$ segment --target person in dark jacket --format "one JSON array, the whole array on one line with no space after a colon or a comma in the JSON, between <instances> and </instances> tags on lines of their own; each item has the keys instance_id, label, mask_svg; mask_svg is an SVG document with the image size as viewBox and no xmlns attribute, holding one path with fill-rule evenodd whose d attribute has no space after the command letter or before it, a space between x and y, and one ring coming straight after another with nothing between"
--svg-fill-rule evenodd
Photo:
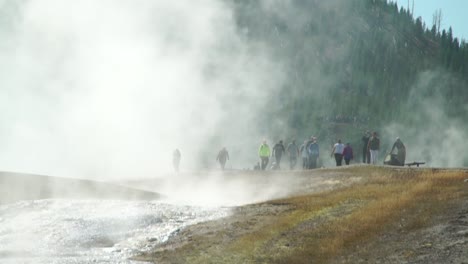
<instances>
[{"instance_id":1,"label":"person in dark jacket","mask_svg":"<svg viewBox=\"0 0 468 264\"><path fill-rule=\"evenodd\" d=\"M295 140L291 140L293 141L288 145L287 149L289 157L290 164L290 168L292 171L295 167L297 162L297 158L299 154L299 149L297 145Z\"/></svg>"},{"instance_id":2,"label":"person in dark jacket","mask_svg":"<svg viewBox=\"0 0 468 264\"><path fill-rule=\"evenodd\" d=\"M313 137L312 142L309 146L308 150L309 156L309 168L312 169L317 168L317 160L319 157L319 146L315 137Z\"/></svg>"},{"instance_id":3,"label":"person in dark jacket","mask_svg":"<svg viewBox=\"0 0 468 264\"><path fill-rule=\"evenodd\" d=\"M346 145L343 151L343 156L346 165L349 165L351 159L352 160L353 158L353 150L351 146L350 147L350 143L346 143Z\"/></svg>"},{"instance_id":4,"label":"person in dark jacket","mask_svg":"<svg viewBox=\"0 0 468 264\"><path fill-rule=\"evenodd\" d=\"M222 170L224 170L225 166L227 160L229 160L229 154L225 147L223 147L219 152L217 156L216 160L219 161L220 165Z\"/></svg>"},{"instance_id":5,"label":"person in dark jacket","mask_svg":"<svg viewBox=\"0 0 468 264\"><path fill-rule=\"evenodd\" d=\"M369 131L366 131L362 138L363 145L362 154L362 159L363 163L367 163L368 165L370 162L370 153L368 149L368 144L370 137L371 136Z\"/></svg>"},{"instance_id":6,"label":"person in dark jacket","mask_svg":"<svg viewBox=\"0 0 468 264\"><path fill-rule=\"evenodd\" d=\"M301 154L302 160L302 167L304 170L308 169L309 165L308 158L309 155L307 147L307 141L306 139L302 145L301 145L299 150Z\"/></svg>"},{"instance_id":7,"label":"person in dark jacket","mask_svg":"<svg viewBox=\"0 0 468 264\"><path fill-rule=\"evenodd\" d=\"M377 132L373 132L372 136L369 140L368 147L369 152L370 150L371 158L371 164L377 164L378 156L380 148L380 140L377 135Z\"/></svg>"},{"instance_id":8,"label":"person in dark jacket","mask_svg":"<svg viewBox=\"0 0 468 264\"><path fill-rule=\"evenodd\" d=\"M311 136L309 140L307 142L306 146L306 150L308 154L308 163L307 167L308 169L312 169L314 166L312 158L310 155L310 150L309 152L310 146L314 141L315 139L316 141L316 137L315 136Z\"/></svg>"},{"instance_id":9,"label":"person in dark jacket","mask_svg":"<svg viewBox=\"0 0 468 264\"><path fill-rule=\"evenodd\" d=\"M274 156L276 160L276 167L277 169L281 169L280 164L283 153L287 152L286 151L282 140L281 140L276 144L275 145L272 150L272 156Z\"/></svg>"}]
</instances>

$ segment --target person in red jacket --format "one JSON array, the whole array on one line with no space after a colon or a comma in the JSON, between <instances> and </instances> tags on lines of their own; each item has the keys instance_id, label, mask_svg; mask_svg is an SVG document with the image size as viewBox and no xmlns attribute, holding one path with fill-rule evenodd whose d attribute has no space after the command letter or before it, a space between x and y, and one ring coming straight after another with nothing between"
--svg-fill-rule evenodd
<instances>
[{"instance_id":1,"label":"person in red jacket","mask_svg":"<svg viewBox=\"0 0 468 264\"><path fill-rule=\"evenodd\" d=\"M346 145L343 151L343 155L346 165L349 165L351 159L352 160L353 158L353 150L351 146L350 147L350 143L346 143Z\"/></svg>"}]
</instances>

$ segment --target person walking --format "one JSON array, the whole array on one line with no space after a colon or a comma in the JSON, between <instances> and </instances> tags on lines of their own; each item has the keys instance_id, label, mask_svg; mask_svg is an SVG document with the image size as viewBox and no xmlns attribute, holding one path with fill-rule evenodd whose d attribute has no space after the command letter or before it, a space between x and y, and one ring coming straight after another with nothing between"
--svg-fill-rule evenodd
<instances>
[{"instance_id":1,"label":"person walking","mask_svg":"<svg viewBox=\"0 0 468 264\"><path fill-rule=\"evenodd\" d=\"M400 166L404 166L405 162L406 154L406 148L402 141L401 141L399 137L397 137L395 142L394 143L390 152L391 153L395 150L393 149L397 149L397 152L396 157Z\"/></svg>"},{"instance_id":2,"label":"person walking","mask_svg":"<svg viewBox=\"0 0 468 264\"><path fill-rule=\"evenodd\" d=\"M259 149L258 153L261 160L261 169L264 170L265 170L268 164L270 155L270 148L268 145L266 140L263 140L263 142L259 148Z\"/></svg>"},{"instance_id":3,"label":"person walking","mask_svg":"<svg viewBox=\"0 0 468 264\"><path fill-rule=\"evenodd\" d=\"M292 142L288 145L287 149L289 157L290 164L290 168L292 171L295 167L297 163L297 158L299 155L299 149L297 145L296 144L296 140L292 140Z\"/></svg>"},{"instance_id":4,"label":"person walking","mask_svg":"<svg viewBox=\"0 0 468 264\"><path fill-rule=\"evenodd\" d=\"M366 131L362 138L363 145L362 154L362 162L365 163L369 164L370 162L370 153L368 149L368 144L370 137L371 136L369 131Z\"/></svg>"},{"instance_id":5,"label":"person walking","mask_svg":"<svg viewBox=\"0 0 468 264\"><path fill-rule=\"evenodd\" d=\"M308 169L309 164L308 159L309 154L308 152L307 145L307 141L306 139L302 145L301 145L299 150L301 154L302 160L302 167L304 170Z\"/></svg>"},{"instance_id":6,"label":"person walking","mask_svg":"<svg viewBox=\"0 0 468 264\"><path fill-rule=\"evenodd\" d=\"M312 143L310 144L308 149L309 159L310 159L309 162L310 166L308 167L311 169L317 168L317 160L319 156L319 145L318 145L316 137L313 137Z\"/></svg>"},{"instance_id":7,"label":"person walking","mask_svg":"<svg viewBox=\"0 0 468 264\"><path fill-rule=\"evenodd\" d=\"M177 172L179 172L179 168L181 157L181 151L180 153L179 149L175 149L173 153L173 162L174 170Z\"/></svg>"},{"instance_id":8,"label":"person walking","mask_svg":"<svg viewBox=\"0 0 468 264\"><path fill-rule=\"evenodd\" d=\"M276 143L272 150L272 156L276 157L275 158L276 164L276 169L281 169L280 164L283 153L287 152L286 151L282 140L281 140L277 143Z\"/></svg>"},{"instance_id":9,"label":"person walking","mask_svg":"<svg viewBox=\"0 0 468 264\"><path fill-rule=\"evenodd\" d=\"M346 145L343 151L343 157L345 161L345 164L348 165L350 164L350 160L354 159L353 158L353 150L350 144L351 143L346 143Z\"/></svg>"},{"instance_id":10,"label":"person walking","mask_svg":"<svg viewBox=\"0 0 468 264\"><path fill-rule=\"evenodd\" d=\"M368 145L368 149L370 152L370 163L376 165L377 163L380 146L380 140L377 136L377 132L373 132L372 135L372 136L369 140Z\"/></svg>"},{"instance_id":11,"label":"person walking","mask_svg":"<svg viewBox=\"0 0 468 264\"><path fill-rule=\"evenodd\" d=\"M336 166L341 166L342 164L343 154L344 148L344 144L342 144L341 139L338 139L338 142L333 146L332 151L331 157L332 156L334 155L336 163Z\"/></svg>"},{"instance_id":12,"label":"person walking","mask_svg":"<svg viewBox=\"0 0 468 264\"><path fill-rule=\"evenodd\" d=\"M225 168L226 161L229 160L229 154L225 147L223 147L219 152L216 159L220 164L222 170L226 169Z\"/></svg>"},{"instance_id":13,"label":"person walking","mask_svg":"<svg viewBox=\"0 0 468 264\"><path fill-rule=\"evenodd\" d=\"M307 167L308 169L312 169L312 165L311 163L312 161L309 150L310 146L314 141L315 137L313 136L312 135L308 141L307 140L306 146L306 150L308 154L308 162Z\"/></svg>"}]
</instances>

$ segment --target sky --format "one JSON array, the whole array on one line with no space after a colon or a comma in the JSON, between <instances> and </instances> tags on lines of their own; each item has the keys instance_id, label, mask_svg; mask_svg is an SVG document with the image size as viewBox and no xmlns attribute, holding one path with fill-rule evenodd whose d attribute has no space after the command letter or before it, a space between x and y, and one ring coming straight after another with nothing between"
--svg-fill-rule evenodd
<instances>
[{"instance_id":1,"label":"sky","mask_svg":"<svg viewBox=\"0 0 468 264\"><path fill-rule=\"evenodd\" d=\"M455 37L462 39L468 40L468 16L466 16L466 10L468 10L468 0L414 0L414 17L416 18L420 16L428 27L432 26L433 13L440 8L442 11L442 28L447 29L451 26ZM399 8L402 6L407 9L408 4L408 0L396 0ZM413 0L410 0L410 10L412 7Z\"/></svg>"}]
</instances>

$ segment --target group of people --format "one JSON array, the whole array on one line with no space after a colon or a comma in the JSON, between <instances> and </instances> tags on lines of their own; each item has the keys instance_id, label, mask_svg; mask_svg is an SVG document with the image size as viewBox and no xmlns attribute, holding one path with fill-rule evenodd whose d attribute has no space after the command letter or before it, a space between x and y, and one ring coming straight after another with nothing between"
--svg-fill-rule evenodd
<instances>
[{"instance_id":1,"label":"group of people","mask_svg":"<svg viewBox=\"0 0 468 264\"><path fill-rule=\"evenodd\" d=\"M347 165L349 165L351 160L354 158L353 150L350 144L351 143L346 143L346 145L342 143L341 139L338 139L338 142L334 145L332 149L331 156L334 156L336 162L336 166L340 166L342 165L342 161L344 158L346 166Z\"/></svg>"},{"instance_id":2,"label":"group of people","mask_svg":"<svg viewBox=\"0 0 468 264\"><path fill-rule=\"evenodd\" d=\"M258 153L260 160L254 168L256 170L266 170L270 161L270 157L274 159L271 164L270 168L274 170L281 169L281 163L283 155L287 154L289 158L289 169L295 169L299 157L302 157L302 169L313 169L318 167L318 160L320 156L320 149L315 136L312 137L299 146L296 144L296 140L293 140L285 147L281 139L271 149L266 140L263 141L259 148ZM379 158L380 140L376 132L371 133L367 130L362 138L363 145L362 154L362 162L376 165ZM347 166L354 158L353 150L350 143L343 144L340 138L337 143L333 145L330 156L335 158L336 166L341 166L343 158ZM400 138L397 138L390 152L393 161L388 165L398 165L402 166L405 164L406 148ZM216 159L219 163L222 170L224 170L227 160L229 160L229 153L224 146L218 153ZM173 154L173 161L174 169L178 172L181 156L180 150L176 149ZM397 150L397 154L392 154L395 149Z\"/></svg>"},{"instance_id":3,"label":"group of people","mask_svg":"<svg viewBox=\"0 0 468 264\"><path fill-rule=\"evenodd\" d=\"M274 157L271 168L274 169L281 169L280 165L283 154L287 152L289 159L290 169L294 169L297 162L298 156L302 156L302 169L313 169L318 167L318 159L320 155L320 151L316 136L312 136L309 140L305 140L301 146L297 146L295 139L285 148L282 140L275 144L271 151L265 139L259 148L258 154L262 163L257 165L255 169L266 170L270 157ZM379 158L380 140L376 132L371 133L367 130L362 138L363 144L363 163L376 164ZM336 166L341 166L344 160L347 166L354 158L353 150L350 143L343 144L340 138L337 142L334 144L331 151L331 157L335 157ZM389 154L392 156L392 162L388 165L397 165L402 166L405 164L406 152L406 147L398 136ZM398 150L396 154L393 154L394 150Z\"/></svg>"},{"instance_id":4,"label":"group of people","mask_svg":"<svg viewBox=\"0 0 468 264\"><path fill-rule=\"evenodd\" d=\"M259 164L253 169L258 169L265 170L268 165L270 156L274 158L271 168L274 169L281 169L281 161L284 154L287 153L289 158L289 163L290 169L294 169L297 163L297 160L300 153L300 149L297 145L295 139L285 147L282 140L276 143L271 150L265 139L263 141L259 148L258 155L259 155L261 164Z\"/></svg>"},{"instance_id":5,"label":"group of people","mask_svg":"<svg viewBox=\"0 0 468 264\"><path fill-rule=\"evenodd\" d=\"M377 135L377 132L373 132L372 134L368 131L366 131L362 138L363 145L362 156L363 157L362 162L369 164L377 164L378 157L380 146L380 140ZM341 166L343 158L348 166L350 162L354 157L353 150L349 142L345 146L342 142L340 138L337 143L333 146L331 155L335 157L336 166Z\"/></svg>"},{"instance_id":6,"label":"group of people","mask_svg":"<svg viewBox=\"0 0 468 264\"><path fill-rule=\"evenodd\" d=\"M375 130L372 134L368 131L366 131L362 138L363 145L362 154L363 160L361 162L371 164L376 164L379 157L380 145L380 140ZM391 158L391 162L388 163L388 165L393 165L404 166L406 157L406 147L399 137L397 137L393 145L389 154ZM395 155L394 152L396 149L397 153Z\"/></svg>"},{"instance_id":7,"label":"group of people","mask_svg":"<svg viewBox=\"0 0 468 264\"><path fill-rule=\"evenodd\" d=\"M218 153L216 160L218 161L220 165L222 170L226 169L225 168L226 161L229 160L229 154L226 148L224 146ZM179 149L175 149L173 153L173 166L175 171L178 172L179 170L180 163L181 159L181 153Z\"/></svg>"},{"instance_id":8,"label":"group of people","mask_svg":"<svg viewBox=\"0 0 468 264\"><path fill-rule=\"evenodd\" d=\"M376 132L371 133L368 131L366 131L362 138L363 145L362 154L362 162L369 164L376 164L379 158L380 144L380 140ZM334 155L336 162L336 166L341 166L343 158L347 166L354 157L353 150L350 143L343 144L339 138L337 143L333 146L332 151L332 156ZM406 148L405 146L398 136L395 141L389 154L392 161L384 164L393 165L404 166L405 162L406 154ZM394 154L394 150L398 151Z\"/></svg>"},{"instance_id":9,"label":"group of people","mask_svg":"<svg viewBox=\"0 0 468 264\"><path fill-rule=\"evenodd\" d=\"M368 131L366 131L362 138L363 146L363 163L373 164L377 164L378 156L380 148L380 140L377 135L377 132L374 131L372 134Z\"/></svg>"},{"instance_id":10,"label":"group of people","mask_svg":"<svg viewBox=\"0 0 468 264\"><path fill-rule=\"evenodd\" d=\"M306 140L301 146L296 145L296 140L294 140L285 147L282 140L275 144L271 150L265 139L262 143L259 148L258 155L259 155L261 164L259 164L253 169L265 170L268 165L270 157L274 157L271 168L274 169L281 169L281 162L283 154L287 154L289 158L289 165L290 169L294 169L297 163L298 157L301 156L302 158L302 165L303 169L312 169L317 167L317 160L319 156L319 147L317 141L315 137L311 137L310 140Z\"/></svg>"},{"instance_id":11,"label":"group of people","mask_svg":"<svg viewBox=\"0 0 468 264\"><path fill-rule=\"evenodd\" d=\"M275 144L271 151L265 139L259 148L258 154L261 161L261 165L256 167L257 169L266 170L270 157L274 157L271 168L274 169L281 169L280 165L283 153L287 153L289 157L289 161L290 169L295 169L299 155L302 159L302 169L313 169L318 167L318 159L320 156L320 149L315 136L312 136L309 140L305 140L303 144L299 146L297 145L295 140L288 144L287 148L284 147L282 140ZM333 146L332 153L335 157L336 163L337 166L341 166L343 158L348 166L352 158L353 160L353 151L349 143L345 145L341 143L341 140L337 140L339 141Z\"/></svg>"}]
</instances>

